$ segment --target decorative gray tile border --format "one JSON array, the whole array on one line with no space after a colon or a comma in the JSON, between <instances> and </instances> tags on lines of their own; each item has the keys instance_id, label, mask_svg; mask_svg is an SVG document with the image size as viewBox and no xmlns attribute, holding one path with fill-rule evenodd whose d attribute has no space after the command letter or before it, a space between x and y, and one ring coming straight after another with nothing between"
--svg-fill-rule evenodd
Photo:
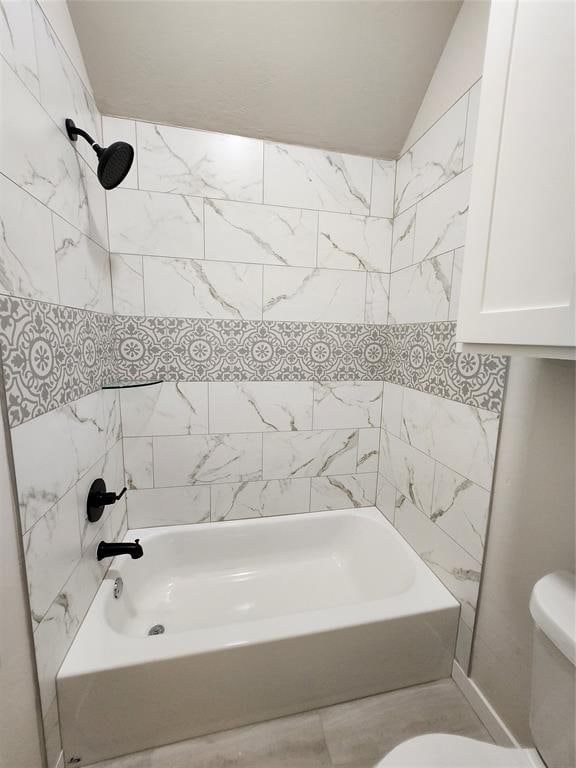
<instances>
[{"instance_id":1,"label":"decorative gray tile border","mask_svg":"<svg viewBox=\"0 0 576 768\"><path fill-rule=\"evenodd\" d=\"M389 326L350 324L215 320L114 316L29 300L0 296L0 339L10 423L11 427L97 390L105 380L139 381L157 377L175 381L218 381L385 380L496 412L501 410L507 366L507 358L456 353L454 340L455 324L450 322Z\"/></svg>"}]
</instances>

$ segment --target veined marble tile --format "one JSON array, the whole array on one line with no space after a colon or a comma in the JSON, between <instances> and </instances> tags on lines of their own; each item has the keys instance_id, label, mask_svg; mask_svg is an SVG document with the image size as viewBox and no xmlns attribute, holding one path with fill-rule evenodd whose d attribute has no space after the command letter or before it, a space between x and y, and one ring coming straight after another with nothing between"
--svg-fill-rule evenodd
<instances>
[{"instance_id":1,"label":"veined marble tile","mask_svg":"<svg viewBox=\"0 0 576 768\"><path fill-rule=\"evenodd\" d=\"M53 216L55 252L61 303L70 306L107 313L112 313L112 303L109 256L108 251L103 248L59 217Z\"/></svg>"},{"instance_id":2,"label":"veined marble tile","mask_svg":"<svg viewBox=\"0 0 576 768\"><path fill-rule=\"evenodd\" d=\"M390 268L390 257L392 237L392 222L388 219L346 214L320 212L318 230L318 266L335 269L361 270L377 272L388 272Z\"/></svg>"},{"instance_id":3,"label":"veined marble tile","mask_svg":"<svg viewBox=\"0 0 576 768\"><path fill-rule=\"evenodd\" d=\"M469 626L473 626L475 610L477 601L480 578L481 565L409 501L405 500L401 508L396 511L395 526L426 563L461 604L461 617Z\"/></svg>"},{"instance_id":4,"label":"veined marble tile","mask_svg":"<svg viewBox=\"0 0 576 768\"><path fill-rule=\"evenodd\" d=\"M382 411L382 416L381 427L396 437L400 437L401 433L403 386L389 382L384 382L383 390Z\"/></svg>"},{"instance_id":5,"label":"veined marble tile","mask_svg":"<svg viewBox=\"0 0 576 768\"><path fill-rule=\"evenodd\" d=\"M365 311L365 323L372 324L386 325L388 321L388 314L389 292L390 275L386 273L367 272L366 296Z\"/></svg>"},{"instance_id":6,"label":"veined marble tile","mask_svg":"<svg viewBox=\"0 0 576 768\"><path fill-rule=\"evenodd\" d=\"M437 524L471 555L481 563L483 556L490 501L490 493L463 476L440 464L436 465L431 514L431 520Z\"/></svg>"},{"instance_id":7,"label":"veined marble tile","mask_svg":"<svg viewBox=\"0 0 576 768\"><path fill-rule=\"evenodd\" d=\"M414 242L416 223L417 207L415 206L394 217L393 226L393 232L391 250L391 270L395 271L411 265L413 260Z\"/></svg>"},{"instance_id":8,"label":"veined marble tile","mask_svg":"<svg viewBox=\"0 0 576 768\"><path fill-rule=\"evenodd\" d=\"M59 302L58 285L54 253L51 215L49 210L5 177L0 175L0 197L2 204L0 211L0 291L10 294L55 303ZM21 4L9 2L8 7Z\"/></svg>"},{"instance_id":9,"label":"veined marble tile","mask_svg":"<svg viewBox=\"0 0 576 768\"><path fill-rule=\"evenodd\" d=\"M417 207L417 223L415 235L413 261L418 262L452 250L465 244L466 225L469 201L471 178L471 171L469 170L460 174L432 194L425 198Z\"/></svg>"},{"instance_id":10,"label":"veined marble tile","mask_svg":"<svg viewBox=\"0 0 576 768\"><path fill-rule=\"evenodd\" d=\"M237 482L262 479L262 438L260 434L218 434L220 435L160 437L154 437L154 474L156 487L162 487L214 483Z\"/></svg>"},{"instance_id":11,"label":"veined marble tile","mask_svg":"<svg viewBox=\"0 0 576 768\"><path fill-rule=\"evenodd\" d=\"M264 146L264 203L338 212L368 214L370 206L370 193L372 169L372 160L368 158L291 145L266 142Z\"/></svg>"},{"instance_id":12,"label":"veined marble tile","mask_svg":"<svg viewBox=\"0 0 576 768\"><path fill-rule=\"evenodd\" d=\"M366 273L340 270L289 268L266 266L264 270L264 300L263 315L266 320L357 323L362 323L364 319L364 303L366 280Z\"/></svg>"},{"instance_id":13,"label":"veined marble tile","mask_svg":"<svg viewBox=\"0 0 576 768\"><path fill-rule=\"evenodd\" d=\"M110 250L116 252L177 258L204 259L203 203L201 199L178 194L169 194L129 189L115 189L107 194L109 225Z\"/></svg>"},{"instance_id":14,"label":"veined marble tile","mask_svg":"<svg viewBox=\"0 0 576 768\"><path fill-rule=\"evenodd\" d=\"M380 428L359 429L357 467L357 473L377 472L378 467L380 436Z\"/></svg>"},{"instance_id":15,"label":"veined marble tile","mask_svg":"<svg viewBox=\"0 0 576 768\"><path fill-rule=\"evenodd\" d=\"M121 402L123 434L127 437L170 435L203 434L208 432L208 383L186 382L163 382L162 384L146 387L125 389L120 391Z\"/></svg>"},{"instance_id":16,"label":"veined marble tile","mask_svg":"<svg viewBox=\"0 0 576 768\"><path fill-rule=\"evenodd\" d=\"M72 488L64 497L36 522L23 538L31 613L34 626L39 623L81 557L80 539L77 521L76 494Z\"/></svg>"},{"instance_id":17,"label":"veined marble tile","mask_svg":"<svg viewBox=\"0 0 576 768\"><path fill-rule=\"evenodd\" d=\"M457 174L462 170L468 99L467 93L426 133L398 160L396 172L395 213L399 213L415 203Z\"/></svg>"},{"instance_id":18,"label":"veined marble tile","mask_svg":"<svg viewBox=\"0 0 576 768\"><path fill-rule=\"evenodd\" d=\"M110 260L114 314L123 315L145 315L144 296L144 284L142 256L138 255L110 253Z\"/></svg>"},{"instance_id":19,"label":"veined marble tile","mask_svg":"<svg viewBox=\"0 0 576 768\"><path fill-rule=\"evenodd\" d=\"M358 430L322 430L301 432L267 433L263 434L263 479L273 479L354 473L356 469L358 440Z\"/></svg>"},{"instance_id":20,"label":"veined marble tile","mask_svg":"<svg viewBox=\"0 0 576 768\"><path fill-rule=\"evenodd\" d=\"M168 259L156 257L144 257L144 283L146 316L157 316L259 320L262 315L262 267L256 265L201 261L186 259Z\"/></svg>"},{"instance_id":21,"label":"veined marble tile","mask_svg":"<svg viewBox=\"0 0 576 768\"><path fill-rule=\"evenodd\" d=\"M311 511L318 511L365 507L375 505L377 474L372 472L367 474L342 475L323 477L312 477L311 482L311 494L310 507Z\"/></svg>"},{"instance_id":22,"label":"veined marble tile","mask_svg":"<svg viewBox=\"0 0 576 768\"><path fill-rule=\"evenodd\" d=\"M123 437L124 453L125 483L129 490L136 489L152 488L154 485L154 465L153 442L152 437Z\"/></svg>"},{"instance_id":23,"label":"veined marble tile","mask_svg":"<svg viewBox=\"0 0 576 768\"><path fill-rule=\"evenodd\" d=\"M134 149L136 154L137 145L136 128L136 121L126 119L107 116L102 116L102 129L104 146L108 146L117 141L124 141L130 144ZM135 155L131 169L119 187L124 188L138 189L137 159Z\"/></svg>"},{"instance_id":24,"label":"veined marble tile","mask_svg":"<svg viewBox=\"0 0 576 768\"><path fill-rule=\"evenodd\" d=\"M250 518L303 513L310 511L310 480L306 478L290 479L235 483L231 484L219 484L211 486L212 522Z\"/></svg>"},{"instance_id":25,"label":"veined marble tile","mask_svg":"<svg viewBox=\"0 0 576 768\"><path fill-rule=\"evenodd\" d=\"M205 259L291 266L315 266L318 219L318 214L313 211L273 206L205 199Z\"/></svg>"},{"instance_id":26,"label":"veined marble tile","mask_svg":"<svg viewBox=\"0 0 576 768\"><path fill-rule=\"evenodd\" d=\"M403 407L402 438L412 445L486 489L490 490L495 454L499 421L498 414L426 393L406 388L403 397Z\"/></svg>"},{"instance_id":27,"label":"veined marble tile","mask_svg":"<svg viewBox=\"0 0 576 768\"><path fill-rule=\"evenodd\" d=\"M449 313L449 320L453 321L457 320L462 278L464 255L464 248L459 248L454 253L453 267L451 289Z\"/></svg>"},{"instance_id":28,"label":"veined marble tile","mask_svg":"<svg viewBox=\"0 0 576 768\"><path fill-rule=\"evenodd\" d=\"M0 58L0 79L2 87L3 118L0 124L0 171L36 198L86 234L90 235L101 244L107 244L106 212L104 192L96 177L77 153L70 142L4 61Z\"/></svg>"},{"instance_id":29,"label":"veined marble tile","mask_svg":"<svg viewBox=\"0 0 576 768\"><path fill-rule=\"evenodd\" d=\"M158 488L128 491L127 496L129 527L134 528L210 522L210 486L192 486L168 488Z\"/></svg>"},{"instance_id":30,"label":"veined marble tile","mask_svg":"<svg viewBox=\"0 0 576 768\"><path fill-rule=\"evenodd\" d=\"M379 474L383 477L422 511L429 515L431 509L434 475L434 461L427 456L401 440L382 430L380 444Z\"/></svg>"},{"instance_id":31,"label":"veined marble tile","mask_svg":"<svg viewBox=\"0 0 576 768\"><path fill-rule=\"evenodd\" d=\"M213 382L209 384L210 419L210 433L255 432L309 430L312 426L313 382Z\"/></svg>"},{"instance_id":32,"label":"veined marble tile","mask_svg":"<svg viewBox=\"0 0 576 768\"><path fill-rule=\"evenodd\" d=\"M57 766L62 750L58 712L57 699L55 698L49 707L43 721L45 745L46 745L47 763L48 766Z\"/></svg>"},{"instance_id":33,"label":"veined marble tile","mask_svg":"<svg viewBox=\"0 0 576 768\"><path fill-rule=\"evenodd\" d=\"M474 156L478 119L480 106L481 86L481 79L469 90L469 99L467 119L466 130L463 167L467 168L472 165Z\"/></svg>"},{"instance_id":34,"label":"veined marble tile","mask_svg":"<svg viewBox=\"0 0 576 768\"><path fill-rule=\"evenodd\" d=\"M443 321L448 319L451 290L451 284L453 253L449 252L390 274L389 323L401 324Z\"/></svg>"},{"instance_id":35,"label":"veined marble tile","mask_svg":"<svg viewBox=\"0 0 576 768\"><path fill-rule=\"evenodd\" d=\"M370 210L371 216L376 216L390 218L394 215L394 192L396 165L396 161L392 160L381 160L373 159L371 202Z\"/></svg>"},{"instance_id":36,"label":"veined marble tile","mask_svg":"<svg viewBox=\"0 0 576 768\"><path fill-rule=\"evenodd\" d=\"M333 429L361 427L379 427L381 417L382 391L382 382L360 381L341 381L337 382L314 382L314 429Z\"/></svg>"},{"instance_id":37,"label":"veined marble tile","mask_svg":"<svg viewBox=\"0 0 576 768\"><path fill-rule=\"evenodd\" d=\"M102 145L101 118L92 95L88 92L66 53L41 10L36 4L33 13L40 88L40 99L43 106L59 128L64 132L64 121L67 117L72 118L77 125L87 131L98 144ZM95 172L97 168L98 158L88 143L80 139L74 146Z\"/></svg>"},{"instance_id":38,"label":"veined marble tile","mask_svg":"<svg viewBox=\"0 0 576 768\"><path fill-rule=\"evenodd\" d=\"M377 483L376 504L377 507L392 524L394 524L395 514L395 506L397 491L386 479L379 474Z\"/></svg>"},{"instance_id":39,"label":"veined marble tile","mask_svg":"<svg viewBox=\"0 0 576 768\"><path fill-rule=\"evenodd\" d=\"M249 202L262 202L263 164L262 141L231 135L137 122L139 186L143 189Z\"/></svg>"},{"instance_id":40,"label":"veined marble tile","mask_svg":"<svg viewBox=\"0 0 576 768\"><path fill-rule=\"evenodd\" d=\"M32 9L34 4L32 0L21 0L17 2L5 0L1 3L0 14L0 52L10 66L35 96L39 97L39 82L36 59Z\"/></svg>"}]
</instances>

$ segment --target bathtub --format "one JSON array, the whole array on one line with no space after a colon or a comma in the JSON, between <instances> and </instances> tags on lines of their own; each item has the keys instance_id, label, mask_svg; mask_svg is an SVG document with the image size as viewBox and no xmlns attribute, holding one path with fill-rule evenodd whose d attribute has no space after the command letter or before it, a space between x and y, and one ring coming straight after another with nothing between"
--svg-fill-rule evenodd
<instances>
[{"instance_id":1,"label":"bathtub","mask_svg":"<svg viewBox=\"0 0 576 768\"><path fill-rule=\"evenodd\" d=\"M84 620L57 677L58 704L65 760L81 765L180 740L450 676L459 610L458 603L376 508L368 508L226 522L130 530L125 539L140 538L145 557L134 561L125 556L115 559ZM121 594L114 598L116 579L122 578ZM160 634L147 634L159 625L165 630Z\"/></svg>"}]
</instances>

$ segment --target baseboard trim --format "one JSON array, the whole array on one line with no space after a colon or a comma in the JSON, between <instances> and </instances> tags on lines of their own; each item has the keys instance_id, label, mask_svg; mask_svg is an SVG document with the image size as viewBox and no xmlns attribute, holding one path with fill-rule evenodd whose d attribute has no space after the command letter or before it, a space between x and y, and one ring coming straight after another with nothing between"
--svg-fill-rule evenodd
<instances>
[{"instance_id":1,"label":"baseboard trim","mask_svg":"<svg viewBox=\"0 0 576 768\"><path fill-rule=\"evenodd\" d=\"M520 745L491 704L473 680L467 676L458 663L454 660L452 670L452 678L466 699L493 739L495 743L501 746L520 748Z\"/></svg>"}]
</instances>

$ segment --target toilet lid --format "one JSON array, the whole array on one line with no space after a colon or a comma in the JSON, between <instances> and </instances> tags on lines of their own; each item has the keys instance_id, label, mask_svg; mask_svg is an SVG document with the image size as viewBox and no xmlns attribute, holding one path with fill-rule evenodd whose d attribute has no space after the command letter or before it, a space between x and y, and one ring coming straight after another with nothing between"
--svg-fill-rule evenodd
<instances>
[{"instance_id":1,"label":"toilet lid","mask_svg":"<svg viewBox=\"0 0 576 768\"><path fill-rule=\"evenodd\" d=\"M535 750L508 748L464 737L444 734L431 734L413 738L401 744L394 749L378 764L377 768L531 768L544 765L536 755L537 762L535 762Z\"/></svg>"}]
</instances>

